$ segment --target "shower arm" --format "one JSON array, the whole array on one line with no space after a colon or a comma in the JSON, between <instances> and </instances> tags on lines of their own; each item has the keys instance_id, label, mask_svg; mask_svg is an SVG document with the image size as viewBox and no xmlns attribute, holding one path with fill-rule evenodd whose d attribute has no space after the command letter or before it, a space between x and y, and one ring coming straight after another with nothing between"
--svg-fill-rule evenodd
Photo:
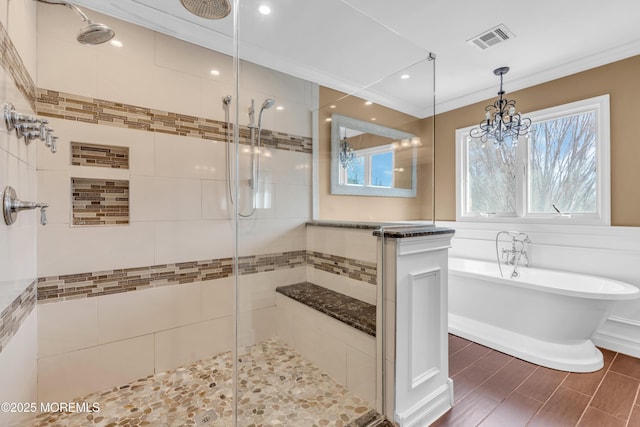
<instances>
[{"instance_id":1,"label":"shower arm","mask_svg":"<svg viewBox=\"0 0 640 427\"><path fill-rule=\"evenodd\" d=\"M70 3L62 1L50 0L35 0L37 1L49 4L66 6L67 7L73 10L82 18L83 22L91 22L87 15L81 10L76 6Z\"/></svg>"}]
</instances>

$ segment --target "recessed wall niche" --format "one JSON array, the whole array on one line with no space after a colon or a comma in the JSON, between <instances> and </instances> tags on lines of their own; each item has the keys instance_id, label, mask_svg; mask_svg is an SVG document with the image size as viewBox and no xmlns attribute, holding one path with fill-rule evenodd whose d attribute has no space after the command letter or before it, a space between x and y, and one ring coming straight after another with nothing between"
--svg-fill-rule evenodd
<instances>
[{"instance_id":1,"label":"recessed wall niche","mask_svg":"<svg viewBox=\"0 0 640 427\"><path fill-rule=\"evenodd\" d=\"M106 168L129 169L129 148L125 147L106 145L93 144L81 142L75 142L71 141L71 165L76 166L103 167Z\"/></svg>"},{"instance_id":2,"label":"recessed wall niche","mask_svg":"<svg viewBox=\"0 0 640 427\"><path fill-rule=\"evenodd\" d=\"M129 224L129 181L125 180L81 178L73 177L71 181L72 199L72 224L76 226L99 225L118 225Z\"/></svg>"}]
</instances>

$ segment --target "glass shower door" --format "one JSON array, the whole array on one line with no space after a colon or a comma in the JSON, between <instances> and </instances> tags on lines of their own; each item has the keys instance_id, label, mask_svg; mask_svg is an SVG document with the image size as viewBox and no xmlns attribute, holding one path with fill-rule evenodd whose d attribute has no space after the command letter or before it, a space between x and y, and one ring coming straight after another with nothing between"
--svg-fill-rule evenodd
<instances>
[{"instance_id":1,"label":"glass shower door","mask_svg":"<svg viewBox=\"0 0 640 427\"><path fill-rule=\"evenodd\" d=\"M384 220L433 220L432 127L424 117L432 113L433 79L428 52L410 44L369 17L341 1L273 3L270 15L257 0L237 1L236 62L238 85L234 99L237 118L235 133L235 231L236 235L235 342L235 404L237 425L344 425L373 422L385 412L381 328L379 285L376 230ZM409 132L417 136L408 149L397 142L393 174L399 187L408 185L404 179L415 171L417 197L398 200L389 198L335 195L330 192L332 151L331 146L332 114L341 114ZM424 93L403 93L410 98L405 113L370 101L402 89L396 85L404 73L411 73L415 80L425 80ZM302 43L301 32L324 42L310 45ZM346 41L358 40L363 49L345 50ZM350 223L346 226L313 222L318 219ZM403 151L416 154L407 164ZM352 64L368 64L364 72ZM363 46L376 46L376 55ZM369 223L358 228L352 222ZM300 78L301 73L316 78Z\"/></svg>"}]
</instances>

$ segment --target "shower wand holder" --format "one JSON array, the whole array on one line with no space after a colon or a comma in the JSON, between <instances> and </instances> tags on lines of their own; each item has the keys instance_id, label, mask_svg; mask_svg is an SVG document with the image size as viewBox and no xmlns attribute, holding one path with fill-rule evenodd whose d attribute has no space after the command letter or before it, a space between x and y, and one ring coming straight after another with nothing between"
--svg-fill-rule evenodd
<instances>
[{"instance_id":1,"label":"shower wand holder","mask_svg":"<svg viewBox=\"0 0 640 427\"><path fill-rule=\"evenodd\" d=\"M19 200L15 191L11 186L7 186L3 193L3 198L2 202L3 206L3 214L6 225L11 225L16 222L19 211L28 210L39 208L41 213L40 222L43 226L47 224L46 211L48 204L44 203L28 202Z\"/></svg>"}]
</instances>

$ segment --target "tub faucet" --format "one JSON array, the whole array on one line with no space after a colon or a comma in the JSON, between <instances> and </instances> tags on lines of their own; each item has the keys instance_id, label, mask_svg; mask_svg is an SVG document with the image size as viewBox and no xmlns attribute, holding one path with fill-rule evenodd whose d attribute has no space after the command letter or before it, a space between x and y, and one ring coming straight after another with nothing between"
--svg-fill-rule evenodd
<instances>
[{"instance_id":1,"label":"tub faucet","mask_svg":"<svg viewBox=\"0 0 640 427\"><path fill-rule=\"evenodd\" d=\"M510 278L514 278L519 276L518 267L524 259L524 264L527 268L529 265L528 255L526 249L526 244L531 242L528 235L526 233L511 231L500 231L496 236L496 253L501 276L502 278L501 258L498 252L498 239L501 234L507 234L512 240L510 249L503 248L501 253L503 262L508 265L513 265L514 267Z\"/></svg>"}]
</instances>

